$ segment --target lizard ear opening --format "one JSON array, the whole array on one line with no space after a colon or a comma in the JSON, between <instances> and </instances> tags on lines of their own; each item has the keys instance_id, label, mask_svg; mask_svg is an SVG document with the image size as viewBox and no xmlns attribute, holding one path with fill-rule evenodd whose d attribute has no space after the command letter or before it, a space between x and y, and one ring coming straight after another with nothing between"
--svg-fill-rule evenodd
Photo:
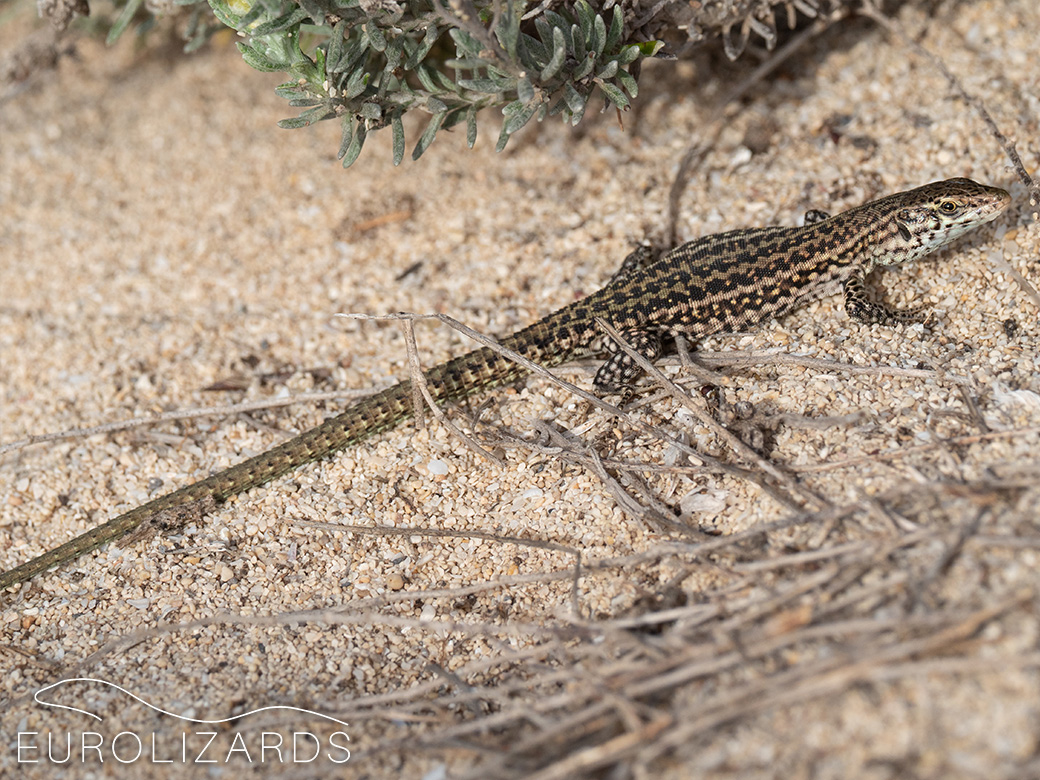
<instances>
[{"instance_id":1,"label":"lizard ear opening","mask_svg":"<svg viewBox=\"0 0 1040 780\"><path fill-rule=\"evenodd\" d=\"M903 221L897 221L896 223L900 237L909 243L912 239L912 234L910 230L907 226Z\"/></svg>"}]
</instances>

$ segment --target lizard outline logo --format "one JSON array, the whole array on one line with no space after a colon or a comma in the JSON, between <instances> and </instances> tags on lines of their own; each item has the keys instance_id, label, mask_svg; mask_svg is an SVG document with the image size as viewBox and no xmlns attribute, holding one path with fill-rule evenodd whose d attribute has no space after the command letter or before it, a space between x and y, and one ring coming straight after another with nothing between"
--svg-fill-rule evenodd
<instances>
[{"instance_id":1,"label":"lizard outline logo","mask_svg":"<svg viewBox=\"0 0 1040 780\"><path fill-rule=\"evenodd\" d=\"M323 713L289 705L271 705L254 709L247 712L219 719L205 719L195 718L169 711L155 705L114 683L98 678L79 677L60 680L37 690L33 698L38 704L79 713L102 722L102 717L86 710L42 699L41 695L60 686L75 682L98 683L115 689L155 711L188 722L206 725L215 725L237 721L249 716L262 712L276 710L286 710L325 719L347 728L348 723Z\"/></svg>"}]
</instances>

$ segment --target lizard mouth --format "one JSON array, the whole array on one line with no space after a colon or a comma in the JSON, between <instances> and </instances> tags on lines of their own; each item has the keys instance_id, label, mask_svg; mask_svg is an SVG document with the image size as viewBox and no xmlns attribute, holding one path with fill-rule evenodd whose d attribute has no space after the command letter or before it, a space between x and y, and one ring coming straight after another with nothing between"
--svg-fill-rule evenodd
<instances>
[{"instance_id":1,"label":"lizard mouth","mask_svg":"<svg viewBox=\"0 0 1040 780\"><path fill-rule=\"evenodd\" d=\"M984 204L979 206L978 213L983 220L988 222L994 219L1010 205L1011 201L1011 196L1006 190L994 188L993 197L989 201Z\"/></svg>"}]
</instances>

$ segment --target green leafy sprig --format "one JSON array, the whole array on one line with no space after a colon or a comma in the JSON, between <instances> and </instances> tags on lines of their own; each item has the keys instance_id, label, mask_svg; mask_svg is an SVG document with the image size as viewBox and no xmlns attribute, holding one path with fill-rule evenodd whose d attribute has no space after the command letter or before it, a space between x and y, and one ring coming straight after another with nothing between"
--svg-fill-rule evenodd
<instances>
[{"instance_id":1,"label":"green leafy sprig","mask_svg":"<svg viewBox=\"0 0 1040 780\"><path fill-rule=\"evenodd\" d=\"M411 155L418 160L440 131L466 122L467 142L472 148L477 134L476 116L481 109L500 107L505 117L496 147L503 150L510 137L532 120L558 114L574 125L580 121L597 89L607 105L626 110L639 91L632 64L656 54L662 45L658 41L626 43L621 6L614 6L609 22L584 0L578 0L571 14L540 10L525 22L529 2L512 0L476 6L466 0L453 0L451 8L436 0L256 0L249 6L247 0L208 0L216 19L249 38L238 45L247 64L259 70L287 72L293 79L277 88L277 93L303 112L278 124L284 128L299 128L324 120L339 118L343 127L339 155L346 168L358 158L369 132L391 127L395 165L402 161L405 150L404 113L414 110L430 115Z\"/></svg>"}]
</instances>

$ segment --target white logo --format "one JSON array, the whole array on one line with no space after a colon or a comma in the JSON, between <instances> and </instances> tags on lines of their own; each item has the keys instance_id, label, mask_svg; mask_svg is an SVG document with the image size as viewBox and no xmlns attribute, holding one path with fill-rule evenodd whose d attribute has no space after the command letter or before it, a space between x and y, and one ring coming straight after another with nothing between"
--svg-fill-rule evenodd
<instances>
[{"instance_id":1,"label":"white logo","mask_svg":"<svg viewBox=\"0 0 1040 780\"><path fill-rule=\"evenodd\" d=\"M78 708L43 700L40 695L65 684L79 682L98 683L112 687L157 712L189 722L200 724L214 725L239 720L254 714L267 711L280 710L292 711L325 719L345 727L350 724L325 714L301 708L285 705L272 705L255 709L244 713L220 719L202 719L189 717L168 711L145 700L122 687L105 680L94 678L69 678L41 688L34 695L34 700L42 705L68 710L82 714L101 722L103 718L93 713Z\"/></svg>"},{"instance_id":2,"label":"white logo","mask_svg":"<svg viewBox=\"0 0 1040 780\"><path fill-rule=\"evenodd\" d=\"M187 763L200 764L311 763L321 757L334 764L342 764L350 759L349 737L343 729L348 722L320 712L288 705L268 705L231 716L217 719L198 718L164 709L111 682L99 678L78 677L58 681L35 691L34 700L41 705L84 715L101 724L104 719L98 714L82 708L58 703L45 696L60 686L76 683L100 684L114 689L156 712L188 723L209 726L240 722L254 714L275 711L296 713L305 719L320 719L336 725L337 729L321 737L310 731L251 731L243 727L206 731L191 730L174 734L168 731L143 734L125 730L113 735L98 731L18 732L15 750L17 763L48 763L66 765L77 761L81 764L101 767L107 760L127 765L142 760L157 764Z\"/></svg>"}]
</instances>

